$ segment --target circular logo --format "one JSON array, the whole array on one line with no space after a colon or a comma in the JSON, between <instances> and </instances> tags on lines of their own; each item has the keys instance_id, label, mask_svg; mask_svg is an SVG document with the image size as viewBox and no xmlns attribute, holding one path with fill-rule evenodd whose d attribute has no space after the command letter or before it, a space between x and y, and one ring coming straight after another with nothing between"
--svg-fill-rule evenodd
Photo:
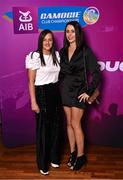
<instances>
[{"instance_id":1,"label":"circular logo","mask_svg":"<svg viewBox=\"0 0 123 180\"><path fill-rule=\"evenodd\" d=\"M83 15L83 19L85 22L85 23L90 25L96 23L98 21L99 17L99 12L97 8L95 7L89 7L84 11Z\"/></svg>"}]
</instances>

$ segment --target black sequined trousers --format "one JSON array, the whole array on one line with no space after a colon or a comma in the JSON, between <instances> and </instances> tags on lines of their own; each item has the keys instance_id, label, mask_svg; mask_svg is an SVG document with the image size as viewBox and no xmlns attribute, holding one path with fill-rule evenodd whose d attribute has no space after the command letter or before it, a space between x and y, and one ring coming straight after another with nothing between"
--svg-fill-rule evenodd
<instances>
[{"instance_id":1,"label":"black sequined trousers","mask_svg":"<svg viewBox=\"0 0 123 180\"><path fill-rule=\"evenodd\" d=\"M37 122L36 129L36 148L37 160L37 164L39 169L48 169L48 166L50 162L52 162L58 164L60 163L60 141L61 123L61 116L62 110L60 94L58 84L56 83L51 83L51 84L39 86L35 86L36 97L37 103L40 108L40 113L38 114L36 114L36 124Z\"/></svg>"}]
</instances>

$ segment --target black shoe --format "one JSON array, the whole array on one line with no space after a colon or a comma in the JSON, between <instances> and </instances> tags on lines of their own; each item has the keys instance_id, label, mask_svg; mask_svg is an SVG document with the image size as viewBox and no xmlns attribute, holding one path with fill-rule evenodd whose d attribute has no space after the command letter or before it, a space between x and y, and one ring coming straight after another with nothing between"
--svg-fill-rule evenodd
<instances>
[{"instance_id":1,"label":"black shoe","mask_svg":"<svg viewBox=\"0 0 123 180\"><path fill-rule=\"evenodd\" d=\"M73 166L76 160L76 154L77 156L76 151L75 151L71 153L67 164L69 167Z\"/></svg>"},{"instance_id":2,"label":"black shoe","mask_svg":"<svg viewBox=\"0 0 123 180\"><path fill-rule=\"evenodd\" d=\"M76 161L73 167L73 170L80 170L81 169L83 165L85 165L87 161L87 157L84 155L77 157Z\"/></svg>"}]
</instances>

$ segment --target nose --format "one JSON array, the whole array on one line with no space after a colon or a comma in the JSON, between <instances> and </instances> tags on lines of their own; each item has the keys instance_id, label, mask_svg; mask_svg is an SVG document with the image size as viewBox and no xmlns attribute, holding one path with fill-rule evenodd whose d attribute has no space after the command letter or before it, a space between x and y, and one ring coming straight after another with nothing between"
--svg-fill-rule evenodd
<instances>
[{"instance_id":1,"label":"nose","mask_svg":"<svg viewBox=\"0 0 123 180\"><path fill-rule=\"evenodd\" d=\"M47 39L46 44L49 44L49 41Z\"/></svg>"},{"instance_id":2,"label":"nose","mask_svg":"<svg viewBox=\"0 0 123 180\"><path fill-rule=\"evenodd\" d=\"M71 36L72 36L73 32L69 31L68 35Z\"/></svg>"},{"instance_id":3,"label":"nose","mask_svg":"<svg viewBox=\"0 0 123 180\"><path fill-rule=\"evenodd\" d=\"M71 35L72 33L73 32L69 31L68 34Z\"/></svg>"}]
</instances>

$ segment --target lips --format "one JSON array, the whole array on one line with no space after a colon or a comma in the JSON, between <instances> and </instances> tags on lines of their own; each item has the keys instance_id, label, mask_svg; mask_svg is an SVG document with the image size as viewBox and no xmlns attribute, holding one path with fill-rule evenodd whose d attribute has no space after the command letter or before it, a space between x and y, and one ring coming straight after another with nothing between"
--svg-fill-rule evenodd
<instances>
[{"instance_id":1,"label":"lips","mask_svg":"<svg viewBox=\"0 0 123 180\"><path fill-rule=\"evenodd\" d=\"M68 37L69 40L72 40L74 38Z\"/></svg>"},{"instance_id":2,"label":"lips","mask_svg":"<svg viewBox=\"0 0 123 180\"><path fill-rule=\"evenodd\" d=\"M50 45L45 45L45 47L50 47Z\"/></svg>"},{"instance_id":3,"label":"lips","mask_svg":"<svg viewBox=\"0 0 123 180\"><path fill-rule=\"evenodd\" d=\"M70 39L68 38L69 41L73 41L75 39Z\"/></svg>"}]
</instances>

